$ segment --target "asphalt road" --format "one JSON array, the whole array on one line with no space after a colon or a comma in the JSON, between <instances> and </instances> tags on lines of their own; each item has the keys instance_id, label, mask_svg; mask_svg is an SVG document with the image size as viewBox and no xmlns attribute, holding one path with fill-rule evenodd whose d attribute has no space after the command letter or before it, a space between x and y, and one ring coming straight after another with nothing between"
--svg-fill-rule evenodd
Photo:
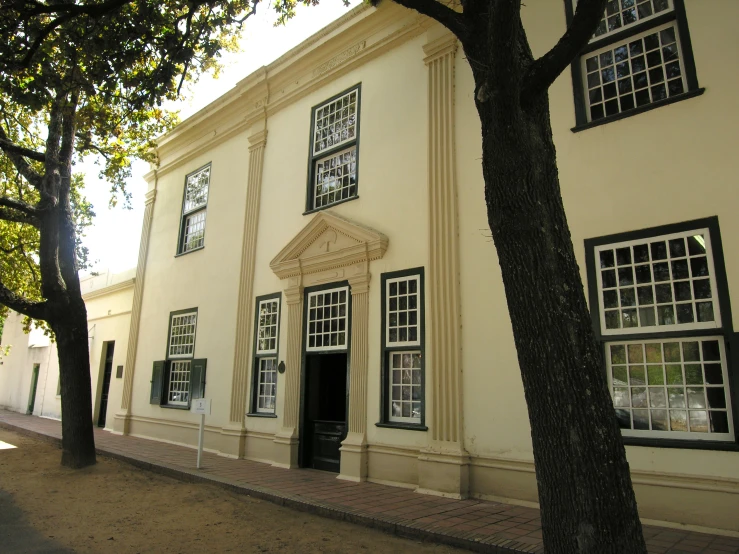
<instances>
[{"instance_id":1,"label":"asphalt road","mask_svg":"<svg viewBox=\"0 0 739 554\"><path fill-rule=\"evenodd\" d=\"M0 489L0 551L4 554L73 554L72 550L64 548L51 539L43 536L30 525L24 514L13 501L12 495Z\"/></svg>"}]
</instances>

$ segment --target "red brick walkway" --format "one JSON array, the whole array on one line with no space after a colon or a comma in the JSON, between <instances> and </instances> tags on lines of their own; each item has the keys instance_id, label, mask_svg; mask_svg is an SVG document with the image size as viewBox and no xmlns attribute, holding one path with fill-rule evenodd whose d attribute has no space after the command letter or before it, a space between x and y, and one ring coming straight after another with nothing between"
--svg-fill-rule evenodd
<instances>
[{"instance_id":1,"label":"red brick walkway","mask_svg":"<svg viewBox=\"0 0 739 554\"><path fill-rule=\"evenodd\" d=\"M193 449L140 438L119 436L97 429L94 434L99 454L120 459L135 465L184 480L209 482L286 506L379 529L401 536L443 543L479 552L502 553L519 552L544 553L541 536L539 510L535 509L479 500L456 500L419 494L410 490L370 483L352 483L335 479L335 474L311 470L287 470L256 462L230 459L204 452L202 470L195 470L196 453ZM650 554L712 554L739 553L739 538L728 537L657 527L645 526L644 531ZM58 444L61 437L61 422L0 410L0 427L41 437Z\"/></svg>"}]
</instances>

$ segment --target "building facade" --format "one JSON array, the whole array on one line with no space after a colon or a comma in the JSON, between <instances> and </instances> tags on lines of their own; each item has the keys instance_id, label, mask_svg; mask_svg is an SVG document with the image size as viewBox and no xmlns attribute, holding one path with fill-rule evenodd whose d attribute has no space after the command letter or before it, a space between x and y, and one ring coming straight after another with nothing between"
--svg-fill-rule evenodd
<instances>
[{"instance_id":1,"label":"building facade","mask_svg":"<svg viewBox=\"0 0 739 554\"><path fill-rule=\"evenodd\" d=\"M535 503L537 496L529 423L502 281L486 218L481 167L481 139L470 67L454 38L433 22L387 1L377 8L360 6L235 87L159 141L159 165L150 175L120 407L113 426L117 432L194 445L198 418L187 411L192 398L211 397L214 410L206 422L205 447L230 457L242 457L288 468L311 467L337 472L340 479L389 483L433 494ZM737 364L731 300L739 288L737 162L732 150L739 137L734 97L739 75L730 70L739 42L730 24L739 6L728 0L614 0L587 50L550 88L551 115L564 200L597 334L605 355L605 373L621 428L643 519L739 532L739 456L737 442ZM571 3L536 0L523 8L524 23L535 54L542 55L559 39L573 10Z\"/></svg>"},{"instance_id":2,"label":"building facade","mask_svg":"<svg viewBox=\"0 0 739 554\"><path fill-rule=\"evenodd\" d=\"M93 405L92 410L93 421L97 426L112 430L113 418L121 402L123 366L125 360L129 329L135 269L118 273L105 272L98 275L81 278L80 285L88 316L88 337ZM59 379L59 365L56 344L40 329L32 329L28 335L23 331L23 316L11 311L5 322L2 339L2 348L8 348L8 353L3 356L0 368L0 407L14 411L61 420L61 389Z\"/></svg>"}]
</instances>

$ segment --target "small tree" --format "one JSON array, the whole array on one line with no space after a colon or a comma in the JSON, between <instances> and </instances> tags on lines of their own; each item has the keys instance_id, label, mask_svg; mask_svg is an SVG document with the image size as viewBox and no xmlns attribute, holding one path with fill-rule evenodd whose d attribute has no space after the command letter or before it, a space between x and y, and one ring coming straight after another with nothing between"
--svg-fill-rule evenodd
<instances>
[{"instance_id":1,"label":"small tree","mask_svg":"<svg viewBox=\"0 0 739 554\"><path fill-rule=\"evenodd\" d=\"M112 184L113 191L128 195L125 186L133 157L153 161L153 139L169 129L176 120L158 107L164 98L175 98L186 76L196 75L212 66L222 48L233 47L240 25L256 8L257 0L203 1L62 0L48 3L23 0L5 0L0 7L0 185L0 242L9 237L0 253L4 267L14 271L0 271L0 303L35 320L45 321L55 334L58 346L62 403L62 465L78 468L95 463L86 311L79 286L80 242L74 225L80 214L72 170L74 161L90 154L103 159L102 177Z\"/></svg>"}]
</instances>

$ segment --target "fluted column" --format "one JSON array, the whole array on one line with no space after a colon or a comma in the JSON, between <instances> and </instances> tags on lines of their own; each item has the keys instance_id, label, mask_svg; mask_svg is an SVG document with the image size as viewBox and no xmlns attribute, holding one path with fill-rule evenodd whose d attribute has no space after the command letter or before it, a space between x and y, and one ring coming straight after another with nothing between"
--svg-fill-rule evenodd
<instances>
[{"instance_id":1,"label":"fluted column","mask_svg":"<svg viewBox=\"0 0 739 554\"><path fill-rule=\"evenodd\" d=\"M124 371L124 376L121 409L114 417L114 431L123 434L129 434L134 372L137 350L142 298L144 289L146 265L155 198L156 198L156 173L154 173L154 188L145 194L145 206L139 252L137 264L127 350Z\"/></svg>"},{"instance_id":2,"label":"fluted column","mask_svg":"<svg viewBox=\"0 0 739 554\"><path fill-rule=\"evenodd\" d=\"M349 387L349 418L348 433L341 447L340 479L355 481L364 481L367 476L367 390L369 303L368 299L370 275L366 270L360 275L348 278L351 289L351 341Z\"/></svg>"},{"instance_id":3,"label":"fluted column","mask_svg":"<svg viewBox=\"0 0 739 554\"><path fill-rule=\"evenodd\" d=\"M302 351L303 297L303 288L300 283L300 277L291 279L298 282L292 283L285 291L285 299L287 306L287 321L288 329L284 379L285 383L284 406L282 426L280 430L275 436L275 461L273 465L290 468L297 467L298 463L300 384Z\"/></svg>"},{"instance_id":4,"label":"fluted column","mask_svg":"<svg viewBox=\"0 0 739 554\"><path fill-rule=\"evenodd\" d=\"M243 426L246 411L253 342L254 301L253 294L256 249L260 207L264 154L267 136L267 131L263 130L247 138L250 143L243 238L242 243L240 276L237 311L236 334L230 410L230 422L232 426ZM243 455L243 445L239 446L239 456Z\"/></svg>"},{"instance_id":5,"label":"fluted column","mask_svg":"<svg viewBox=\"0 0 739 554\"><path fill-rule=\"evenodd\" d=\"M458 209L455 158L455 130L454 105L456 37L446 33L424 46L425 62L428 68L428 108L429 134L428 141L429 241L430 258L427 285L427 338L426 359L427 377L430 391L428 420L431 444L421 453L419 467L419 488L460 497L467 497L469 461L463 446L460 292Z\"/></svg>"}]
</instances>

